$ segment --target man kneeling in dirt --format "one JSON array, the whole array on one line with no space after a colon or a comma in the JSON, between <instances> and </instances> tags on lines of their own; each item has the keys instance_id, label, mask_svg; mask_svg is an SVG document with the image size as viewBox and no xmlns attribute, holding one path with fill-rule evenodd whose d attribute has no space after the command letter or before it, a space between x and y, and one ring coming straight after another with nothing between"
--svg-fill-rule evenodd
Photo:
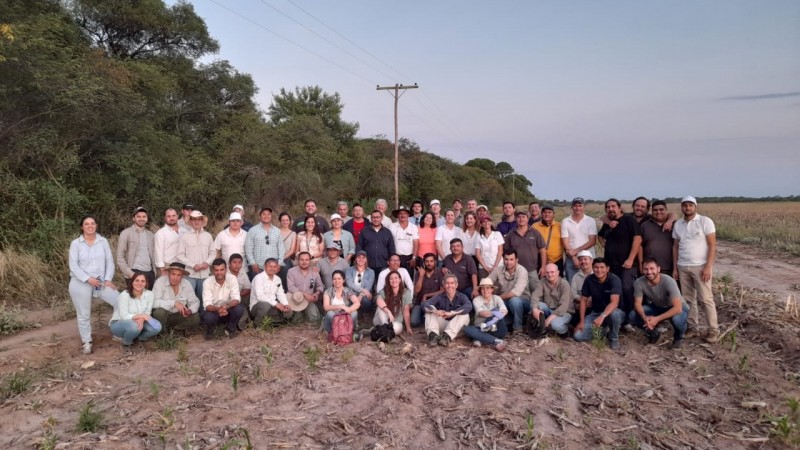
<instances>
[{"instance_id":1,"label":"man kneeling in dirt","mask_svg":"<svg viewBox=\"0 0 800 450\"><path fill-rule=\"evenodd\" d=\"M250 304L250 313L256 326L261 326L267 316L273 326L285 323L291 318L293 313L290 307L279 276L277 275L280 269L279 262L276 258L270 258L265 261L264 268L266 269L254 277L251 283Z\"/></svg>"},{"instance_id":2,"label":"man kneeling in dirt","mask_svg":"<svg viewBox=\"0 0 800 450\"><path fill-rule=\"evenodd\" d=\"M589 341L593 339L595 329L602 333L604 325L609 328L608 332L609 346L612 350L619 350L619 330L625 316L623 311L618 308L622 290L622 283L619 277L609 271L609 266L604 258L595 258L592 267L594 273L586 277L582 289L579 312L579 321L575 328L574 339L578 341ZM589 303L591 309L588 315L586 310Z\"/></svg>"},{"instance_id":3,"label":"man kneeling in dirt","mask_svg":"<svg viewBox=\"0 0 800 450\"><path fill-rule=\"evenodd\" d=\"M545 279L540 282L531 297L531 302L533 306L532 315L540 322L544 321L545 327L550 327L560 338L568 338L569 326L574 310L571 287L567 280L559 276L559 267L553 263L548 263L545 268Z\"/></svg>"},{"instance_id":4,"label":"man kneeling in dirt","mask_svg":"<svg viewBox=\"0 0 800 450\"><path fill-rule=\"evenodd\" d=\"M687 327L689 307L683 298L676 282L672 277L661 273L661 267L653 257L647 257L642 264L644 276L638 278L634 284L634 309L629 315L629 321L634 325L644 329L651 344L657 343L661 334L657 327L660 322L667 320L671 320L674 330L672 348L676 349L681 347Z\"/></svg>"},{"instance_id":5,"label":"man kneeling in dirt","mask_svg":"<svg viewBox=\"0 0 800 450\"><path fill-rule=\"evenodd\" d=\"M458 281L456 275L450 274L444 277L443 282L444 292L422 303L425 314L425 330L429 338L428 344L432 347L438 344L447 347L450 343L469 322L469 314L472 309L472 303L466 295L457 291Z\"/></svg>"},{"instance_id":6,"label":"man kneeling in dirt","mask_svg":"<svg viewBox=\"0 0 800 450\"><path fill-rule=\"evenodd\" d=\"M167 276L162 276L157 279L153 287L154 301L151 316L160 322L164 331L174 330L181 332L186 335L188 331L197 327L201 321L198 312L200 303L190 282L183 277L190 275L182 263L173 262L166 268L168 272Z\"/></svg>"}]
</instances>

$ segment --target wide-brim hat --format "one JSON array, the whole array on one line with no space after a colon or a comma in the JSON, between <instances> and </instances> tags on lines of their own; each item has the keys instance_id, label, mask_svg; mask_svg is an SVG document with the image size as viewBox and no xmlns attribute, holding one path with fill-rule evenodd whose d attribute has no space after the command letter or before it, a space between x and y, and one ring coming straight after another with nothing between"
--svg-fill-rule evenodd
<instances>
[{"instance_id":1,"label":"wide-brim hat","mask_svg":"<svg viewBox=\"0 0 800 450\"><path fill-rule=\"evenodd\" d=\"M181 272L184 276L188 276L191 274L185 269L185 265L179 262L172 262L166 269L170 272L174 270L182 271Z\"/></svg>"},{"instance_id":2,"label":"wide-brim hat","mask_svg":"<svg viewBox=\"0 0 800 450\"><path fill-rule=\"evenodd\" d=\"M494 284L492 280L490 278L486 277L481 280L478 287L490 287L494 288Z\"/></svg>"},{"instance_id":3,"label":"wide-brim hat","mask_svg":"<svg viewBox=\"0 0 800 450\"><path fill-rule=\"evenodd\" d=\"M403 211L405 211L410 217L411 213L410 210L405 207L406 206L401 205L398 209L393 210L392 213L391 212L393 218L397 218L399 213Z\"/></svg>"},{"instance_id":4,"label":"wide-brim hat","mask_svg":"<svg viewBox=\"0 0 800 450\"><path fill-rule=\"evenodd\" d=\"M203 226L206 226L208 222L208 217L198 210L194 210L189 214L190 220L192 219L201 218L203 221Z\"/></svg>"},{"instance_id":5,"label":"wide-brim hat","mask_svg":"<svg viewBox=\"0 0 800 450\"><path fill-rule=\"evenodd\" d=\"M288 302L289 306L292 311L297 312L304 311L308 307L309 303L303 296L302 300L298 302L293 294L288 296Z\"/></svg>"}]
</instances>

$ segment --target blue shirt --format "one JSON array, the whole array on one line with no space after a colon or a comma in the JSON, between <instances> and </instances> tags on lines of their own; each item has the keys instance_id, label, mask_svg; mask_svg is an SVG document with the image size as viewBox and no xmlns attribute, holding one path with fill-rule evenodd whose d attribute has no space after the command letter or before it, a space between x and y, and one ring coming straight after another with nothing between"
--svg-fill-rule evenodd
<instances>
[{"instance_id":1,"label":"blue shirt","mask_svg":"<svg viewBox=\"0 0 800 450\"><path fill-rule=\"evenodd\" d=\"M70 276L78 281L85 282L92 277L105 281L109 281L113 279L115 269L113 256L107 240L98 233L93 244L89 245L82 234L71 242L69 253L69 262Z\"/></svg>"}]
</instances>

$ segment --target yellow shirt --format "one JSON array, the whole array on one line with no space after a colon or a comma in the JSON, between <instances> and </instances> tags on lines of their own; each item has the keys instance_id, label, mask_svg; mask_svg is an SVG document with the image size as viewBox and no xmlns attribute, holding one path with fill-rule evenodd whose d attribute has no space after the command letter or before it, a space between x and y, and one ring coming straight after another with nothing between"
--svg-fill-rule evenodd
<instances>
[{"instance_id":1,"label":"yellow shirt","mask_svg":"<svg viewBox=\"0 0 800 450\"><path fill-rule=\"evenodd\" d=\"M563 258L564 250L563 244L561 238L561 227L559 221L554 221L549 228L540 221L538 221L533 224L533 228L537 230L542 236L546 243L548 242L548 236L550 236L549 243L546 248L547 262L550 263L555 263ZM549 233L552 228L552 234Z\"/></svg>"}]
</instances>

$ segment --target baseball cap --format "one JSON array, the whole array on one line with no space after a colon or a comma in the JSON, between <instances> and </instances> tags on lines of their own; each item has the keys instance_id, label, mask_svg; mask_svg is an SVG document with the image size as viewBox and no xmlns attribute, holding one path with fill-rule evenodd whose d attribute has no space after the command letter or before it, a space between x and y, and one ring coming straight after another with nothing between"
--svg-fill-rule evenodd
<instances>
[{"instance_id":1,"label":"baseball cap","mask_svg":"<svg viewBox=\"0 0 800 450\"><path fill-rule=\"evenodd\" d=\"M681 201L681 203L688 202L692 203L696 205L697 205L697 201L695 197L691 196L685 196Z\"/></svg>"},{"instance_id":2,"label":"baseball cap","mask_svg":"<svg viewBox=\"0 0 800 450\"><path fill-rule=\"evenodd\" d=\"M238 220L242 221L242 217L240 213L236 212L232 212L229 216L229 221Z\"/></svg>"},{"instance_id":3,"label":"baseball cap","mask_svg":"<svg viewBox=\"0 0 800 450\"><path fill-rule=\"evenodd\" d=\"M133 215L135 215L140 212L144 212L149 215L148 211L143 207L139 206L133 210Z\"/></svg>"},{"instance_id":4,"label":"baseball cap","mask_svg":"<svg viewBox=\"0 0 800 450\"><path fill-rule=\"evenodd\" d=\"M587 250L583 250L577 254L576 257L580 258L581 257L586 257L593 258L592 253Z\"/></svg>"},{"instance_id":5,"label":"baseball cap","mask_svg":"<svg viewBox=\"0 0 800 450\"><path fill-rule=\"evenodd\" d=\"M585 202L583 198L581 197L574 197L572 201L572 205L579 204L585 204Z\"/></svg>"},{"instance_id":6,"label":"baseball cap","mask_svg":"<svg viewBox=\"0 0 800 450\"><path fill-rule=\"evenodd\" d=\"M196 208L191 204L187 204L189 203L185 204L182 207L183 210L193 210Z\"/></svg>"},{"instance_id":7,"label":"baseball cap","mask_svg":"<svg viewBox=\"0 0 800 450\"><path fill-rule=\"evenodd\" d=\"M330 216L330 220L331 222L334 220L342 220L342 216L337 213L335 213Z\"/></svg>"},{"instance_id":8,"label":"baseball cap","mask_svg":"<svg viewBox=\"0 0 800 450\"><path fill-rule=\"evenodd\" d=\"M435 204L441 205L440 201L438 199L434 199L430 202L430 206L433 206Z\"/></svg>"},{"instance_id":9,"label":"baseball cap","mask_svg":"<svg viewBox=\"0 0 800 450\"><path fill-rule=\"evenodd\" d=\"M550 205L545 205L541 207L541 209L542 211L547 210L553 211L554 213L554 207Z\"/></svg>"},{"instance_id":10,"label":"baseball cap","mask_svg":"<svg viewBox=\"0 0 800 450\"><path fill-rule=\"evenodd\" d=\"M233 206L232 210L234 210L239 209L244 210L243 206L241 204L237 204Z\"/></svg>"}]
</instances>

